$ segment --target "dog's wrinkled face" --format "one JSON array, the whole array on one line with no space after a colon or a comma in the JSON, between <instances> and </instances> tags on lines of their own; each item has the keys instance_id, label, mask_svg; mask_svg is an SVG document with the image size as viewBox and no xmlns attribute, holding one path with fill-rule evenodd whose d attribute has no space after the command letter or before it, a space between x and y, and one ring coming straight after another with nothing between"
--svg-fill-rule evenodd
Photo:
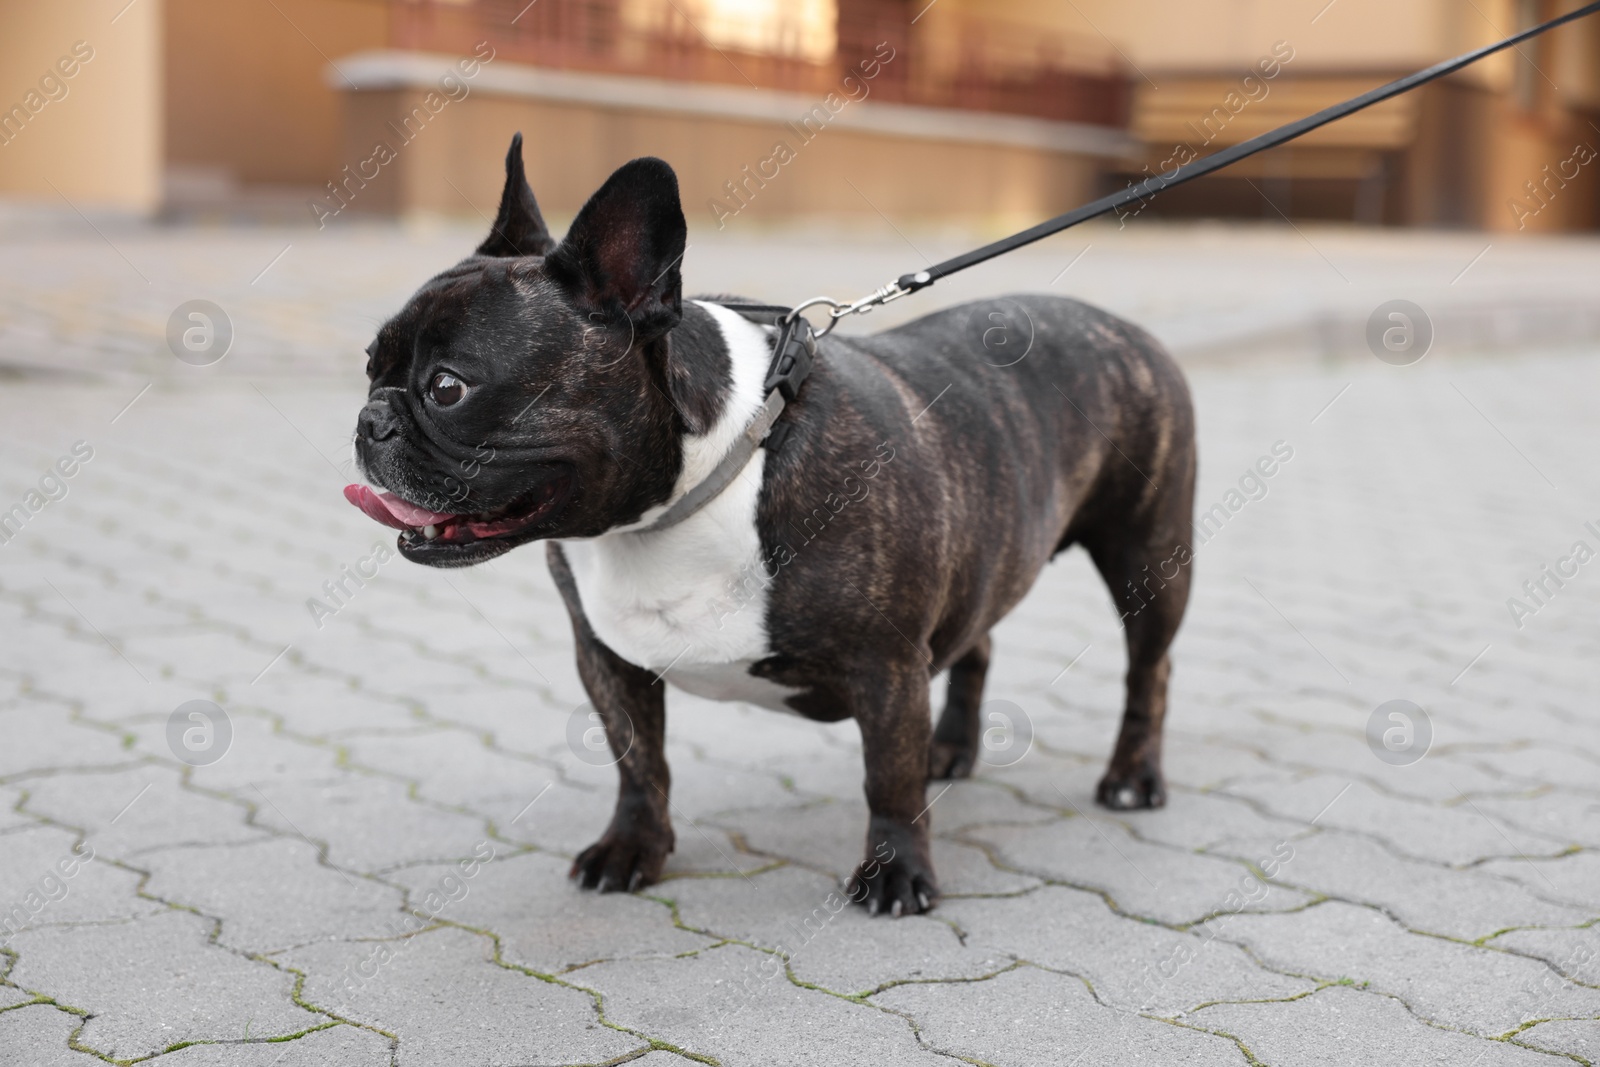
<instances>
[{"instance_id":1,"label":"dog's wrinkled face","mask_svg":"<svg viewBox=\"0 0 1600 1067\"><path fill-rule=\"evenodd\" d=\"M659 159L637 159L618 170L586 204L559 246L551 239L524 176L519 133L507 158L507 179L495 228L474 255L427 282L379 332L368 351L369 398L358 419L354 450L365 477L388 493L351 485L345 495L371 517L400 530L399 549L407 559L436 566L465 566L492 558L521 543L541 538L593 536L636 517L669 492L681 461L682 416L670 399L667 334L681 317L680 261L686 244L675 176Z\"/></svg>"}]
</instances>

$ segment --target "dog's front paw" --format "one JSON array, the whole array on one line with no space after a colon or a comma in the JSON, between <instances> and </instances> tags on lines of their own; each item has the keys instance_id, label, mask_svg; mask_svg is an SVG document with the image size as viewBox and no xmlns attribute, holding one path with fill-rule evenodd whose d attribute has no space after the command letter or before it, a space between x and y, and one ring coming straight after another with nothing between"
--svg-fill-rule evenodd
<instances>
[{"instance_id":1,"label":"dog's front paw","mask_svg":"<svg viewBox=\"0 0 1600 1067\"><path fill-rule=\"evenodd\" d=\"M610 832L581 852L573 862L568 876L585 889L597 889L601 892L630 891L658 882L668 854L672 849L672 837L655 834L617 834Z\"/></svg>"},{"instance_id":2,"label":"dog's front paw","mask_svg":"<svg viewBox=\"0 0 1600 1067\"><path fill-rule=\"evenodd\" d=\"M930 744L928 779L958 779L971 777L975 760L975 749L971 745L935 740Z\"/></svg>"},{"instance_id":3,"label":"dog's front paw","mask_svg":"<svg viewBox=\"0 0 1600 1067\"><path fill-rule=\"evenodd\" d=\"M1109 769L1098 784L1096 798L1098 803L1111 810L1131 810L1160 808L1166 804L1166 789L1163 776L1158 766L1138 765L1128 768L1114 766Z\"/></svg>"},{"instance_id":4,"label":"dog's front paw","mask_svg":"<svg viewBox=\"0 0 1600 1067\"><path fill-rule=\"evenodd\" d=\"M867 859L858 866L845 887L851 900L867 908L869 915L885 913L894 917L927 912L937 903L940 894L931 863L925 856L926 849L916 847L916 839L910 833L892 833L882 838Z\"/></svg>"}]
</instances>

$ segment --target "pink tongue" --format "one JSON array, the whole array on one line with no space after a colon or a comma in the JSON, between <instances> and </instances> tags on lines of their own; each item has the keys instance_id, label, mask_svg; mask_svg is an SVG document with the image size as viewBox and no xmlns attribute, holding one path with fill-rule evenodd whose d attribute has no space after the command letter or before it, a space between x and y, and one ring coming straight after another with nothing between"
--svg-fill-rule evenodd
<instances>
[{"instance_id":1,"label":"pink tongue","mask_svg":"<svg viewBox=\"0 0 1600 1067\"><path fill-rule=\"evenodd\" d=\"M353 484L345 487L344 494L347 500L377 522L398 529L420 528L454 518L454 514L434 512L414 505L389 492L376 493L369 486Z\"/></svg>"}]
</instances>

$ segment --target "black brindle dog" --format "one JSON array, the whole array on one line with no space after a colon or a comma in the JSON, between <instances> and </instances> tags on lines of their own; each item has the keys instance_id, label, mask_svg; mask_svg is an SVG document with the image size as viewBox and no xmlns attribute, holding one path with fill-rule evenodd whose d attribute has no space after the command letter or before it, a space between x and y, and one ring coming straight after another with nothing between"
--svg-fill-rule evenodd
<instances>
[{"instance_id":1,"label":"black brindle dog","mask_svg":"<svg viewBox=\"0 0 1600 1067\"><path fill-rule=\"evenodd\" d=\"M560 243L549 235L524 176L519 136L512 144L499 216L475 254L426 283L369 347L370 400L359 415L355 449L366 478L389 493L353 485L346 494L374 518L400 529L399 550L409 560L438 567L470 566L530 541L546 540L550 568L572 617L579 672L616 756L621 788L609 828L571 867L582 886L629 890L658 880L673 843L664 748L666 683L713 698L752 701L825 722L854 718L863 738L869 820L866 857L848 891L873 912L923 912L939 898L930 858L926 780L969 775L980 748L979 712L993 626L1024 596L1048 560L1074 543L1086 547L1123 614L1129 660L1122 730L1096 799L1115 810L1161 806L1166 799L1160 761L1171 643L1187 604L1195 452L1192 403L1180 370L1147 333L1070 299L1033 295L948 309L869 338L824 337L809 378L741 475L686 521L651 529L664 511L711 474L760 409L774 331L725 308L728 299L683 300L679 267L687 235L674 172L659 159L638 159L620 168L585 205ZM948 669L948 697L936 729L931 723L929 678ZM1014 334L1004 360L985 334L998 325Z\"/></svg>"}]
</instances>

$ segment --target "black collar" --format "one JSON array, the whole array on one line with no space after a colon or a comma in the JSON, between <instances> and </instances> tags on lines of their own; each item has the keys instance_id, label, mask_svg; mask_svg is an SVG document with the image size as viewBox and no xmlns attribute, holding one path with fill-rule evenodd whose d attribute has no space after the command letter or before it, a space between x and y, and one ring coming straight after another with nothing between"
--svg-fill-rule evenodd
<instances>
[{"instance_id":1,"label":"black collar","mask_svg":"<svg viewBox=\"0 0 1600 1067\"><path fill-rule=\"evenodd\" d=\"M633 533L655 532L675 526L705 507L736 478L761 446L772 452L779 448L790 424L774 426L787 403L795 399L810 372L816 352L816 339L810 322L787 307L741 303L724 303L719 305L756 324L777 327L772 357L763 385L764 401L756 416L709 475L690 489L653 522Z\"/></svg>"}]
</instances>

